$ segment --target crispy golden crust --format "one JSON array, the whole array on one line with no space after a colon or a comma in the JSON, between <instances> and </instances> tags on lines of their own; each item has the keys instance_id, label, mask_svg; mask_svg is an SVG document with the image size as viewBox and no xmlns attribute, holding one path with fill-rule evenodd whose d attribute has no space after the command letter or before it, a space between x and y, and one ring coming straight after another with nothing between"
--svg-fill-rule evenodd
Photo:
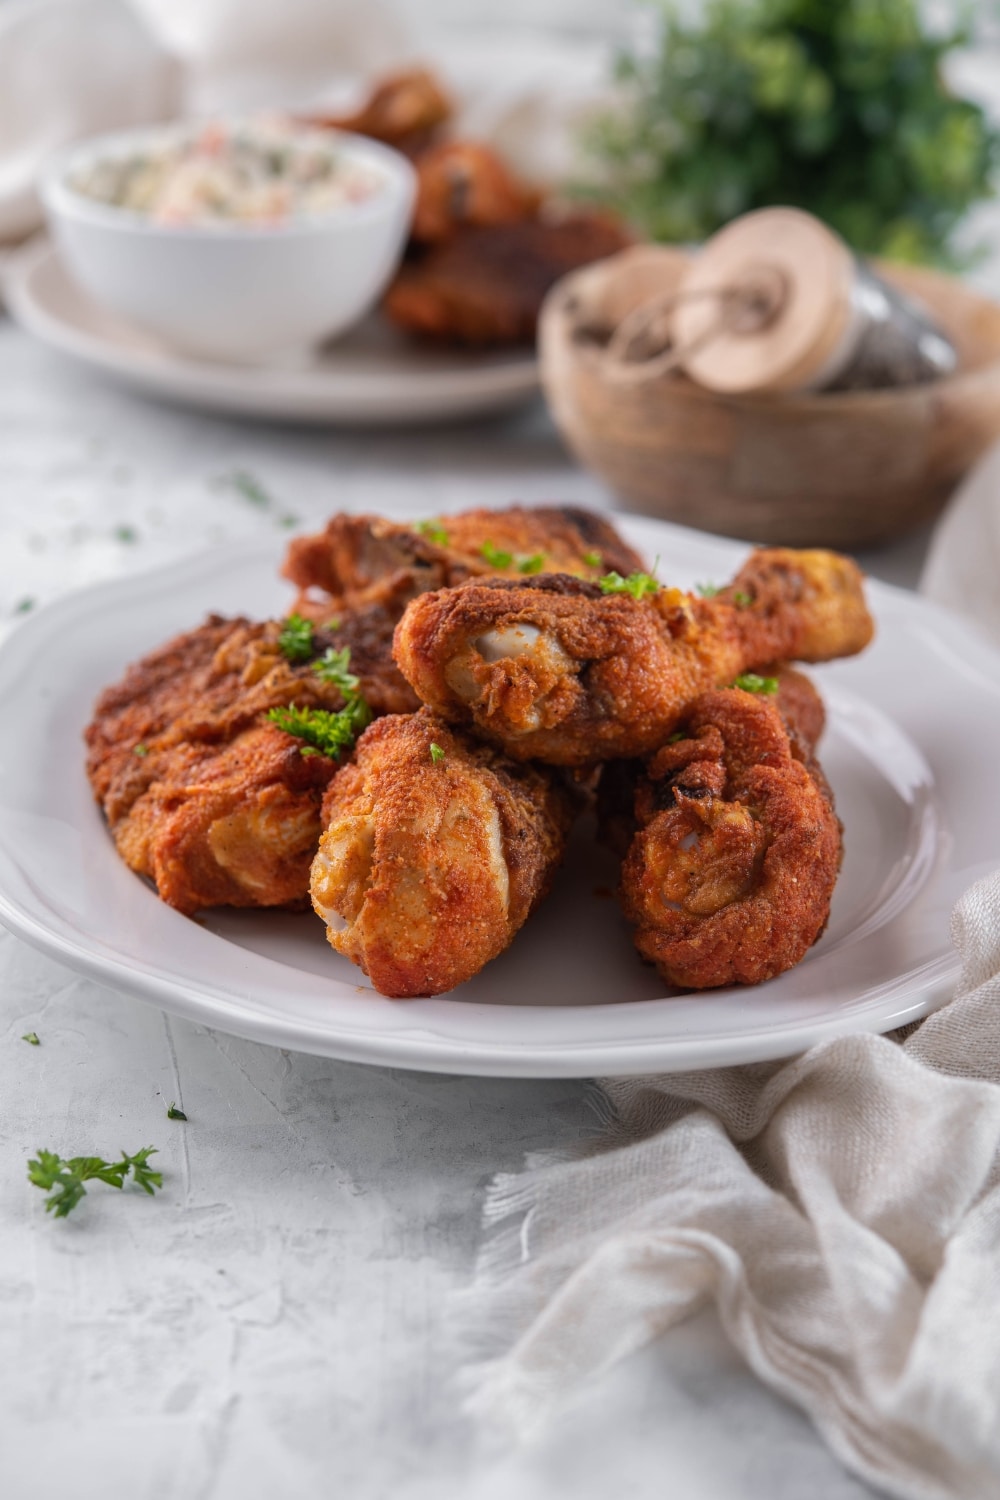
<instances>
[{"instance_id":1,"label":"crispy golden crust","mask_svg":"<svg viewBox=\"0 0 1000 1500\"><path fill-rule=\"evenodd\" d=\"M419 596L410 603L395 633L394 655L420 699L450 721L469 724L514 757L568 765L647 754L663 743L695 698L705 690L732 682L740 673L783 658L819 660L859 651L870 638L872 626L864 601L861 574L854 564L831 553L759 552L719 596L704 600L667 587L640 601L625 593L602 594L595 585L557 574L522 581L490 580Z\"/></svg>"},{"instance_id":2,"label":"crispy golden crust","mask_svg":"<svg viewBox=\"0 0 1000 1500\"><path fill-rule=\"evenodd\" d=\"M553 772L511 763L488 747L472 742L424 710L414 715L386 717L372 725L359 740L354 758L332 781L323 806L325 830L312 870L311 893L315 909L327 923L330 943L364 970L381 993L399 998L445 992L468 979L505 948L547 892L564 850L575 803ZM432 742L443 752L443 758L432 758Z\"/></svg>"},{"instance_id":3,"label":"crispy golden crust","mask_svg":"<svg viewBox=\"0 0 1000 1500\"><path fill-rule=\"evenodd\" d=\"M804 763L832 802L832 796L816 757L816 750L825 728L826 716L822 698L809 677L785 664L777 664L765 669L765 675L777 677L778 691L770 700L777 709L789 738L792 756ZM645 764L641 759L607 761L600 769L596 801L599 839L623 860L638 829L634 802L639 784L646 776Z\"/></svg>"},{"instance_id":4,"label":"crispy golden crust","mask_svg":"<svg viewBox=\"0 0 1000 1500\"><path fill-rule=\"evenodd\" d=\"M759 695L731 689L708 692L697 699L683 721L685 738L656 752L636 786L634 807L639 828L622 866L622 902L639 950L671 984L697 989L762 982L797 964L824 930L841 858L840 829L825 780L817 775L811 756L803 763L804 738L791 740L776 705Z\"/></svg>"},{"instance_id":5,"label":"crispy golden crust","mask_svg":"<svg viewBox=\"0 0 1000 1500\"><path fill-rule=\"evenodd\" d=\"M186 912L217 904L280 905L307 897L309 866L319 838L321 794L336 766L324 756L301 756L299 742L266 723L269 709L290 704L334 710L343 707L342 691L316 674L312 662L329 646L351 646L350 664L374 713L411 706L416 700L388 658L390 624L364 611L343 619L337 632L315 632L313 660L293 666L277 647L282 624L212 617L201 628L178 637L131 666L121 682L102 692L86 735L88 776L121 855L134 870L155 880L162 899Z\"/></svg>"},{"instance_id":6,"label":"crispy golden crust","mask_svg":"<svg viewBox=\"0 0 1000 1500\"><path fill-rule=\"evenodd\" d=\"M268 723L247 728L225 744L188 742L156 754L153 778L112 831L119 852L131 869L152 879L162 900L186 914L217 905L250 907L301 904L308 891L309 872L321 831L320 815L323 791L337 767L324 756L302 756L299 742Z\"/></svg>"},{"instance_id":7,"label":"crispy golden crust","mask_svg":"<svg viewBox=\"0 0 1000 1500\"><path fill-rule=\"evenodd\" d=\"M557 280L570 271L618 252L630 242L619 224L601 214L579 211L557 220L530 219L519 222L461 229L450 239L405 264L383 299L383 309L390 320L409 332L426 339L479 346L529 343L534 339L538 316L545 297Z\"/></svg>"},{"instance_id":8,"label":"crispy golden crust","mask_svg":"<svg viewBox=\"0 0 1000 1500\"><path fill-rule=\"evenodd\" d=\"M425 591L455 586L474 577L499 576L522 577L521 567L543 561L544 569L593 578L612 570L627 574L643 566L642 560L602 515L575 506L527 507L513 506L500 510L480 508L446 517L424 531L372 515L336 514L320 533L293 539L281 571L301 591L296 607L309 618L326 619L328 611L379 606L395 621L410 599ZM510 553L511 561L505 568L498 565L497 554Z\"/></svg>"}]
</instances>

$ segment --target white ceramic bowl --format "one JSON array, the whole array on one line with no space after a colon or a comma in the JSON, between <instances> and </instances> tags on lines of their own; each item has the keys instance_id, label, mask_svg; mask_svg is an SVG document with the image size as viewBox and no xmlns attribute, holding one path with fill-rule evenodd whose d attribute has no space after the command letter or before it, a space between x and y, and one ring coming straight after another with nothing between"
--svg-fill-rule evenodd
<instances>
[{"instance_id":1,"label":"white ceramic bowl","mask_svg":"<svg viewBox=\"0 0 1000 1500\"><path fill-rule=\"evenodd\" d=\"M164 143L190 127L160 127L101 136L58 154L42 176L41 192L51 230L76 280L97 301L184 353L225 361L258 361L330 338L358 322L372 307L395 271L407 240L416 188L414 170L402 155L366 138L342 133L336 144L349 160L374 169L384 182L369 198L271 226L242 223L165 225L136 212L95 201L70 186L70 181L100 160L133 154Z\"/></svg>"}]
</instances>

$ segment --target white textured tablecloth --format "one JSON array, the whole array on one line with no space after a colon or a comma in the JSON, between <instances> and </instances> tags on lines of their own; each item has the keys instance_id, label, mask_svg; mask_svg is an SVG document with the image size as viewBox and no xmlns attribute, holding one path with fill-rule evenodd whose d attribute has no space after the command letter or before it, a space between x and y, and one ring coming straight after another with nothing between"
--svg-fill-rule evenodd
<instances>
[{"instance_id":1,"label":"white textured tablecloth","mask_svg":"<svg viewBox=\"0 0 1000 1500\"><path fill-rule=\"evenodd\" d=\"M584 1084L458 1079L360 1067L270 1050L179 1021L85 981L0 933L0 1495L14 1500L269 1500L281 1494L301 1500L510 1500L594 1500L671 1492L698 1500L858 1500L871 1491L847 1475L799 1414L760 1386L705 1313L598 1383L535 1444L515 1453L476 1455L448 1383L455 1357L443 1322L451 1294L468 1283L478 1243L482 1186L496 1171L517 1170L526 1151L571 1145L593 1126ZM90 377L41 349L0 318L0 618L15 628L17 604L252 532L273 535L278 554L288 513L309 525L338 505L409 501L416 512L512 498L601 501L599 487L570 468L540 415L452 431L354 437L242 426L155 406ZM95 1188L71 1220L52 1222L24 1171L35 1148L109 1152L158 1145L166 1186L155 1200ZM878 572L913 583L923 549L920 537L873 560ZM252 470L274 498L258 508L222 480L236 469ZM185 1107L187 1126L164 1119L171 1099ZM37 1049L19 1039L32 1028L42 1039Z\"/></svg>"}]
</instances>

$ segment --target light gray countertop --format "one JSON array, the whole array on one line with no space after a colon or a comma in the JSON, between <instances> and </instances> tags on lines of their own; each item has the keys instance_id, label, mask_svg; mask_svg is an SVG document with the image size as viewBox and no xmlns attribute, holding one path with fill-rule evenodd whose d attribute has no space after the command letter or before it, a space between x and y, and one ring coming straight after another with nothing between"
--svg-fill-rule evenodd
<instances>
[{"instance_id":1,"label":"light gray countertop","mask_svg":"<svg viewBox=\"0 0 1000 1500\"><path fill-rule=\"evenodd\" d=\"M852 1500L873 1492L846 1475L803 1418L749 1375L707 1312L590 1389L537 1443L516 1453L479 1451L457 1410L461 1320L453 1295L468 1282L479 1238L480 1189L495 1171L517 1169L526 1151L567 1147L593 1126L584 1083L462 1079L357 1066L270 1049L205 1030L84 980L0 932L0 1494L15 1500L255 1500L259 1497L431 1500L677 1495L689 1500ZM22 599L44 602L69 588L253 533L273 534L278 555L290 513L308 526L337 508L406 503L423 516L451 506L542 499L606 502L599 485L570 466L542 412L448 431L352 435L247 426L149 404L64 363L0 320L0 620L10 624ZM166 1183L156 1200L95 1187L70 1220L52 1221L24 1171L36 1148L108 1153L156 1144ZM907 587L915 584L927 538L921 535L864 560L871 571ZM253 471L275 500L256 507L225 479L237 470ZM164 1118L170 1101L184 1105L187 1125Z\"/></svg>"}]
</instances>

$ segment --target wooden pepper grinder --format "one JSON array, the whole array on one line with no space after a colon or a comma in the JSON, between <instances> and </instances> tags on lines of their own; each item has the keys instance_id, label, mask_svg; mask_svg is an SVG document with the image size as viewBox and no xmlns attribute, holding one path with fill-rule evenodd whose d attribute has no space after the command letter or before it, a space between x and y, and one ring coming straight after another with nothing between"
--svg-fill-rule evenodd
<instances>
[{"instance_id":1,"label":"wooden pepper grinder","mask_svg":"<svg viewBox=\"0 0 1000 1500\"><path fill-rule=\"evenodd\" d=\"M953 346L923 308L884 281L821 221L799 209L780 207L754 211L732 222L709 240L685 273L669 312L670 338L676 363L696 382L719 393L754 393L862 389L906 385L934 379L954 371L958 359Z\"/></svg>"}]
</instances>

